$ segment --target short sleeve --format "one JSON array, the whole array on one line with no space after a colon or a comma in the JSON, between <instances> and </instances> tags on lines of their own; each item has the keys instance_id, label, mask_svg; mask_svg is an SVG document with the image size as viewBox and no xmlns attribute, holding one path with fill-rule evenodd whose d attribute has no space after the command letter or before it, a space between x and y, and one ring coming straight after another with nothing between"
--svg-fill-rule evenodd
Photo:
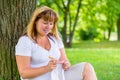
<instances>
[{"instance_id":1,"label":"short sleeve","mask_svg":"<svg viewBox=\"0 0 120 80\"><path fill-rule=\"evenodd\" d=\"M64 43L63 45L62 39L57 39L57 42L58 48L64 48Z\"/></svg>"},{"instance_id":2,"label":"short sleeve","mask_svg":"<svg viewBox=\"0 0 120 80\"><path fill-rule=\"evenodd\" d=\"M31 43L30 39L26 36L23 36L19 38L18 42L15 47L15 55L26 56L31 56Z\"/></svg>"},{"instance_id":3,"label":"short sleeve","mask_svg":"<svg viewBox=\"0 0 120 80\"><path fill-rule=\"evenodd\" d=\"M63 42L61 38L58 39L53 36L48 36L57 46L59 49L62 48L64 48L64 46Z\"/></svg>"}]
</instances>

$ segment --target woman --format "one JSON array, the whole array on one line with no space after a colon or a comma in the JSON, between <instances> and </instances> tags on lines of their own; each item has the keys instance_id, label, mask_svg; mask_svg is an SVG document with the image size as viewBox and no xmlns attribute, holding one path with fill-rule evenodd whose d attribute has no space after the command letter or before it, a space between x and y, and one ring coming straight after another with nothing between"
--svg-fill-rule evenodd
<instances>
[{"instance_id":1,"label":"woman","mask_svg":"<svg viewBox=\"0 0 120 80\"><path fill-rule=\"evenodd\" d=\"M20 38L15 48L16 52L16 60L18 68L21 78L21 80L97 80L93 67L88 63L84 62L80 63L70 67L70 63L65 53L64 46L61 39L60 39L57 28L58 15L50 8L46 6L43 6L35 10L27 27L26 31L25 31L23 36L21 37Z\"/></svg>"}]
</instances>

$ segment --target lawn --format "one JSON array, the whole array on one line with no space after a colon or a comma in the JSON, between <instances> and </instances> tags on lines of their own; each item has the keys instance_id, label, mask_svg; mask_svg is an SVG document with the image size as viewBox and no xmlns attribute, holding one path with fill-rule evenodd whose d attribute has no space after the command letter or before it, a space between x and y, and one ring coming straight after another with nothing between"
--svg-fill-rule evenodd
<instances>
[{"instance_id":1,"label":"lawn","mask_svg":"<svg viewBox=\"0 0 120 80\"><path fill-rule=\"evenodd\" d=\"M95 43L90 41L88 42L89 41L85 42L75 43L73 45L73 48L66 48L66 52L69 59L72 65L77 63L80 62L87 62L91 63L94 67L98 78L98 80L120 80L120 75L119 77L120 73L120 48L119 50L120 46L119 47L120 43L120 42L105 42Z\"/></svg>"}]
</instances>

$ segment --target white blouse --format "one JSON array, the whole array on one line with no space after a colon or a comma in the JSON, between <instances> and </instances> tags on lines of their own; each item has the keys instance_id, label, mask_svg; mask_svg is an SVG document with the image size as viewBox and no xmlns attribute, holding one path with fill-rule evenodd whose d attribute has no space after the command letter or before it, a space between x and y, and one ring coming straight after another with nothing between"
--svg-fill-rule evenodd
<instances>
[{"instance_id":1,"label":"white blouse","mask_svg":"<svg viewBox=\"0 0 120 80\"><path fill-rule=\"evenodd\" d=\"M35 44L37 43L26 36L22 36L18 41L18 42L15 48L15 53L16 55L25 56L30 56L31 58L30 66L33 68L35 68L47 65L50 60L48 56L51 56L57 60L59 60L61 54L60 53L59 49L64 47L63 43L62 42L62 41L57 39L52 36L50 36L48 37L50 44L51 45L50 50L47 50L43 48L37 44ZM57 64L57 65L56 69L52 70L52 71L39 76L31 79L22 79L22 78L21 76L21 80L64 80L64 70L62 68L61 64Z\"/></svg>"}]
</instances>

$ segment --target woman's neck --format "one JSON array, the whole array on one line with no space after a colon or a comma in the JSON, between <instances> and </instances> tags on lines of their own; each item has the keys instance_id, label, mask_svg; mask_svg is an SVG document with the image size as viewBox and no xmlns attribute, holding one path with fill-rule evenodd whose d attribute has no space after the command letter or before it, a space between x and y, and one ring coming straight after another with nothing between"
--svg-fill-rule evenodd
<instances>
[{"instance_id":1,"label":"woman's neck","mask_svg":"<svg viewBox=\"0 0 120 80\"><path fill-rule=\"evenodd\" d=\"M37 36L36 34L36 39L44 39L48 36L46 35L42 35L38 34Z\"/></svg>"},{"instance_id":2,"label":"woman's neck","mask_svg":"<svg viewBox=\"0 0 120 80\"><path fill-rule=\"evenodd\" d=\"M48 36L37 36L36 39L36 43L40 46L47 50L51 49L50 48L50 43L47 37Z\"/></svg>"}]
</instances>

